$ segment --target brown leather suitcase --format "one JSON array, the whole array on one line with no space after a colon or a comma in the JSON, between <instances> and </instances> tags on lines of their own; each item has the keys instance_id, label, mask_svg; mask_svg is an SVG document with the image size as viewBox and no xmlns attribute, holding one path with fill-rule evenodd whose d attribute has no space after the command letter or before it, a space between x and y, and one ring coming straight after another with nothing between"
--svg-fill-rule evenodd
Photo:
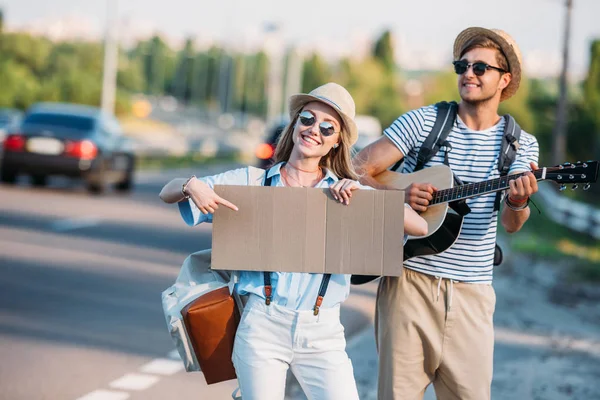
<instances>
[{"instance_id":1,"label":"brown leather suitcase","mask_svg":"<svg viewBox=\"0 0 600 400\"><path fill-rule=\"evenodd\" d=\"M240 319L239 309L234 299L230 294L228 287L224 287L205 294L199 297L184 308L181 313L188 331L197 360L208 384L216 383L236 378L235 370L231 359L236 332Z\"/></svg>"}]
</instances>

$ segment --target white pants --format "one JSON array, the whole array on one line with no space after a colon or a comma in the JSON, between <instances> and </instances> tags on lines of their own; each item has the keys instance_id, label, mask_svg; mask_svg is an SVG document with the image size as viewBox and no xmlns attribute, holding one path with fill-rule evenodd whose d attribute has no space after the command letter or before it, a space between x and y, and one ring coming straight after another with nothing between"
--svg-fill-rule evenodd
<instances>
[{"instance_id":1,"label":"white pants","mask_svg":"<svg viewBox=\"0 0 600 400\"><path fill-rule=\"evenodd\" d=\"M339 319L339 307L328 309L321 309L318 316L314 316L312 311L295 311L274 304L266 305L264 299L251 295L245 309L237 331L233 353L233 360L243 400L283 400L285 394L286 372L290 367L309 400L359 400L351 362L346 353L344 331Z\"/></svg>"}]
</instances>

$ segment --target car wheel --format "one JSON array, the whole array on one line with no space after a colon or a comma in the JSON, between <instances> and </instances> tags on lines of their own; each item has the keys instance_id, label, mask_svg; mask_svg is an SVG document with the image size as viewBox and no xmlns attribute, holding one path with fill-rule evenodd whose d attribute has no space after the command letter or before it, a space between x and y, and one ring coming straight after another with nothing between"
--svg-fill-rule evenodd
<instances>
[{"instance_id":1,"label":"car wheel","mask_svg":"<svg viewBox=\"0 0 600 400\"><path fill-rule=\"evenodd\" d=\"M17 171L15 171L5 167L3 167L0 171L0 179L2 182L12 184L16 183L17 177Z\"/></svg>"},{"instance_id":2,"label":"car wheel","mask_svg":"<svg viewBox=\"0 0 600 400\"><path fill-rule=\"evenodd\" d=\"M99 171L93 178L88 178L87 184L87 188L90 193L97 194L101 194L105 192L107 188L105 173L103 171Z\"/></svg>"},{"instance_id":3,"label":"car wheel","mask_svg":"<svg viewBox=\"0 0 600 400\"><path fill-rule=\"evenodd\" d=\"M135 167L135 162L134 157L129 157L129 161L125 177L123 181L119 182L115 185L115 190L122 192L130 192L133 186L133 182Z\"/></svg>"},{"instance_id":4,"label":"car wheel","mask_svg":"<svg viewBox=\"0 0 600 400\"><path fill-rule=\"evenodd\" d=\"M31 183L35 186L42 187L47 185L47 176L45 175L32 175L31 178Z\"/></svg>"}]
</instances>

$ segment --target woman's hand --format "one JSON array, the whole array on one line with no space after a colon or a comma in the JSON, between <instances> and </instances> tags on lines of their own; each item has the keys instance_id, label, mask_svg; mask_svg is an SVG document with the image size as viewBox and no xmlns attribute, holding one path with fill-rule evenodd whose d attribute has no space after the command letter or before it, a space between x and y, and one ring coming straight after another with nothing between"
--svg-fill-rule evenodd
<instances>
[{"instance_id":1,"label":"woman's hand","mask_svg":"<svg viewBox=\"0 0 600 400\"><path fill-rule=\"evenodd\" d=\"M186 192L194 203L203 214L214 213L218 208L219 203L235 211L238 211L238 207L217 195L212 188L202 181L197 179L194 177L189 182L186 187Z\"/></svg>"},{"instance_id":2,"label":"woman's hand","mask_svg":"<svg viewBox=\"0 0 600 400\"><path fill-rule=\"evenodd\" d=\"M360 189L360 185L356 181L348 179L341 179L330 186L330 190L335 200L336 200L343 204L349 205L350 199L352 196L352 191L355 190Z\"/></svg>"}]
</instances>

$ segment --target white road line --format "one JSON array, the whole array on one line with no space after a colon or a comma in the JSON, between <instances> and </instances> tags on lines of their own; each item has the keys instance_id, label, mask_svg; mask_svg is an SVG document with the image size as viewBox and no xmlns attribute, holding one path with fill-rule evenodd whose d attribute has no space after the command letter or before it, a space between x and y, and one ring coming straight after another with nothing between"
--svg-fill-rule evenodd
<instances>
[{"instance_id":1,"label":"white road line","mask_svg":"<svg viewBox=\"0 0 600 400\"><path fill-rule=\"evenodd\" d=\"M79 217L77 218L70 218L58 220L51 223L51 229L58 232L62 232L95 226L100 224L100 219L96 217Z\"/></svg>"},{"instance_id":2,"label":"white road line","mask_svg":"<svg viewBox=\"0 0 600 400\"><path fill-rule=\"evenodd\" d=\"M162 375L163 376L173 375L184 369L184 364L180 361L161 358L153 360L140 368L140 372L150 374Z\"/></svg>"},{"instance_id":3,"label":"white road line","mask_svg":"<svg viewBox=\"0 0 600 400\"><path fill-rule=\"evenodd\" d=\"M103 390L97 390L87 394L75 400L125 400L129 398L131 394L124 392L113 391Z\"/></svg>"},{"instance_id":4,"label":"white road line","mask_svg":"<svg viewBox=\"0 0 600 400\"><path fill-rule=\"evenodd\" d=\"M111 382L109 386L114 389L123 390L123 391L100 390L95 390L75 400L127 400L131 394L124 391L140 391L148 389L159 381L161 377L173 375L185 369L177 350L173 350L166 356L169 358L158 358L151 361L139 368L140 373L129 373Z\"/></svg>"},{"instance_id":5,"label":"white road line","mask_svg":"<svg viewBox=\"0 0 600 400\"><path fill-rule=\"evenodd\" d=\"M149 375L130 373L110 383L109 386L114 389L126 390L135 391L140 391L145 390L155 384L159 381L160 377Z\"/></svg>"}]
</instances>

